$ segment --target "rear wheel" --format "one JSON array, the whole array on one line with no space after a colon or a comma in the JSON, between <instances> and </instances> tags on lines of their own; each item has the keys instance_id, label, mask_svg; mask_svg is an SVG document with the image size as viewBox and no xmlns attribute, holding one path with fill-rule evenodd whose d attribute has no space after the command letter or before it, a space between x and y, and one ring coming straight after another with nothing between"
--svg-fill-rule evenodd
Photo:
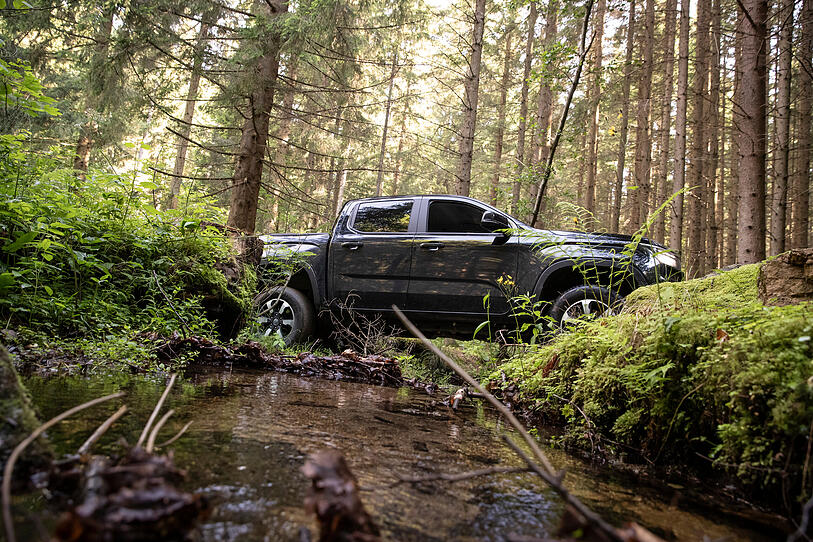
<instances>
[{"instance_id":1,"label":"rear wheel","mask_svg":"<svg viewBox=\"0 0 813 542\"><path fill-rule=\"evenodd\" d=\"M590 320L605 316L616 314L623 298L619 295L606 288L598 286L579 286L568 290L561 294L555 301L550 312L550 316L560 328L566 328L582 321Z\"/></svg>"},{"instance_id":2,"label":"rear wheel","mask_svg":"<svg viewBox=\"0 0 813 542\"><path fill-rule=\"evenodd\" d=\"M261 294L255 303L256 311L256 321L259 326L260 333L266 336L276 335L288 345L303 341L312 335L314 330L314 310L312 304L304 294L296 289L285 287L274 287Z\"/></svg>"}]
</instances>

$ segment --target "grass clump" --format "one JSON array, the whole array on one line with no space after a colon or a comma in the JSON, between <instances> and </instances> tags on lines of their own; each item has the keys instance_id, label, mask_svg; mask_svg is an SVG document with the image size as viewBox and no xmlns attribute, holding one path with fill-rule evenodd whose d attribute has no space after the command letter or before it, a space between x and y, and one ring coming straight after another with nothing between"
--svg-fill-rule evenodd
<instances>
[{"instance_id":1,"label":"grass clump","mask_svg":"<svg viewBox=\"0 0 813 542\"><path fill-rule=\"evenodd\" d=\"M523 400L541 413L566 424L569 444L586 444L586 435L604 440L606 447L659 464L688 464L725 469L749 487L768 489L771 496L783 493L789 502L810 494L813 478L809 448L813 419L813 303L777 307L764 306L757 298L757 264L702 279L651 286L634 291L620 315L584 324L525 355L519 355L500 367L519 387Z\"/></svg>"}]
</instances>

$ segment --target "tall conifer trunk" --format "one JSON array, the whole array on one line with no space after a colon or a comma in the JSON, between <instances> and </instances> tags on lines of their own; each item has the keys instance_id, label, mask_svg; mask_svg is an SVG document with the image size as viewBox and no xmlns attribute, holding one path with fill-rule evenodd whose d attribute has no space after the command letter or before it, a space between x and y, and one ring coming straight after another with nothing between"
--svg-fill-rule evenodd
<instances>
[{"instance_id":1,"label":"tall conifer trunk","mask_svg":"<svg viewBox=\"0 0 813 542\"><path fill-rule=\"evenodd\" d=\"M587 150L586 180L584 198L584 206L591 214L596 212L595 198L597 170L598 128L600 114L600 102L602 71L604 21L606 10L606 0L597 0L594 24L593 62L589 106L590 123L588 131Z\"/></svg>"},{"instance_id":2,"label":"tall conifer trunk","mask_svg":"<svg viewBox=\"0 0 813 542\"><path fill-rule=\"evenodd\" d=\"M260 57L254 70L257 79L256 86L251 95L249 111L243 125L232 188L231 201L227 225L250 234L254 233L265 151L268 135L269 117L273 102L279 66L279 56L282 43L281 31L276 27L269 37L264 54ZM268 16L272 19L277 19L287 11L289 5L282 0L269 0L264 4L268 9Z\"/></svg>"},{"instance_id":3,"label":"tall conifer trunk","mask_svg":"<svg viewBox=\"0 0 813 542\"><path fill-rule=\"evenodd\" d=\"M705 188L704 166L708 138L705 123L704 107L706 106L708 81L708 65L710 0L699 0L697 10L695 62L695 71L693 85L693 120L692 141L687 168L687 186L693 189L689 194L688 217L688 259L683 261L695 276L703 275L705 267L705 225L702 220L703 216L702 207L706 202L707 192Z\"/></svg>"},{"instance_id":4,"label":"tall conifer trunk","mask_svg":"<svg viewBox=\"0 0 813 542\"><path fill-rule=\"evenodd\" d=\"M397 71L397 51L393 56L391 64L391 71L385 111L385 116L380 147L377 178L375 196L382 196L384 164L389 124L395 78Z\"/></svg>"},{"instance_id":5,"label":"tall conifer trunk","mask_svg":"<svg viewBox=\"0 0 813 542\"><path fill-rule=\"evenodd\" d=\"M720 188L720 178L718 170L720 147L719 112L721 55L720 56L721 14L720 0L712 0L711 54L709 92L706 116L706 124L709 130L708 141L708 166L705 177L706 181L707 195L704 207L706 211L705 228L706 232L705 269L711 270L717 267L717 242L722 216L717 216L716 199L723 197Z\"/></svg>"},{"instance_id":6,"label":"tall conifer trunk","mask_svg":"<svg viewBox=\"0 0 813 542\"><path fill-rule=\"evenodd\" d=\"M535 175L540 175L549 155L551 134L553 118L553 93L550 77L543 77L540 86L537 105L537 113L535 121L536 126L531 155L529 159L534 168ZM546 12L546 26L544 43L543 47L545 52L549 51L557 37L558 29L558 14L559 4L558 0L549 0ZM535 182L529 186L529 201L536 202L539 185ZM528 216L529 223L533 221L533 209Z\"/></svg>"},{"instance_id":7,"label":"tall conifer trunk","mask_svg":"<svg viewBox=\"0 0 813 542\"><path fill-rule=\"evenodd\" d=\"M790 120L791 73L792 65L793 14L794 4L793 0L781 0L778 13L779 39L778 71L775 126L776 130L776 138L773 191L771 204L770 255L775 256L785 251L786 213L789 176Z\"/></svg>"},{"instance_id":8,"label":"tall conifer trunk","mask_svg":"<svg viewBox=\"0 0 813 542\"><path fill-rule=\"evenodd\" d=\"M738 263L752 263L765 259L765 232L766 147L767 63L766 56L768 5L767 0L743 0L739 11L744 31L741 59L742 65L741 98L735 111L735 121L739 129L739 165L740 177L739 188Z\"/></svg>"},{"instance_id":9,"label":"tall conifer trunk","mask_svg":"<svg viewBox=\"0 0 813 542\"><path fill-rule=\"evenodd\" d=\"M535 27L538 14L535 0L531 0L528 21L528 29L526 37L523 77L522 81L520 99L520 112L517 136L516 161L516 180L513 187L512 200L512 213L517 214L522 185L521 180L525 164L525 141L527 126L529 80L531 72L533 52L533 46L535 35Z\"/></svg>"},{"instance_id":10,"label":"tall conifer trunk","mask_svg":"<svg viewBox=\"0 0 813 542\"><path fill-rule=\"evenodd\" d=\"M505 126L507 97L510 80L510 71L513 54L511 47L511 42L513 27L510 23L505 23L508 25L505 30L504 37L505 48L504 53L504 60L502 76L500 88L500 97L497 114L498 118L495 140L494 168L491 185L489 193L489 201L492 205L496 205L502 166L502 160Z\"/></svg>"},{"instance_id":11,"label":"tall conifer trunk","mask_svg":"<svg viewBox=\"0 0 813 542\"><path fill-rule=\"evenodd\" d=\"M663 43L664 65L664 82L663 95L661 103L661 113L659 125L660 133L658 182L655 202L657 207L666 200L669 163L671 156L670 137L671 116L674 81L673 73L674 69L675 30L677 15L677 0L667 0L665 12ZM664 213L660 213L655 219L654 228L654 239L662 244L665 240L665 218Z\"/></svg>"},{"instance_id":12,"label":"tall conifer trunk","mask_svg":"<svg viewBox=\"0 0 813 542\"><path fill-rule=\"evenodd\" d=\"M642 47L642 59L638 89L637 107L635 159L635 182L638 188L633 192L630 213L630 231L637 231L645 221L648 213L648 202L650 193L651 167L651 95L654 37L654 0L646 0L644 20Z\"/></svg>"},{"instance_id":13,"label":"tall conifer trunk","mask_svg":"<svg viewBox=\"0 0 813 542\"><path fill-rule=\"evenodd\" d=\"M813 0L803 0L801 16L801 32L798 57L801 66L799 72L799 83L800 91L798 121L798 151L799 155L794 182L792 216L792 244L793 248L809 247L810 229L809 215L810 209L810 189L811 185L810 164L811 147L813 146L813 133L811 133L813 116Z\"/></svg>"},{"instance_id":14,"label":"tall conifer trunk","mask_svg":"<svg viewBox=\"0 0 813 542\"><path fill-rule=\"evenodd\" d=\"M459 162L455 190L458 195L468 196L470 191L474 141L476 125L484 29L485 25L485 0L476 0L475 7L471 47L471 54L468 60L469 64L464 83L465 92L463 118L460 131Z\"/></svg>"},{"instance_id":15,"label":"tall conifer trunk","mask_svg":"<svg viewBox=\"0 0 813 542\"><path fill-rule=\"evenodd\" d=\"M610 225L612 231L619 231L620 227L621 201L623 187L628 130L629 104L634 43L635 31L635 16L636 0L630 0L629 5L629 13L624 74L622 89L621 121L620 136L616 169L616 176Z\"/></svg>"},{"instance_id":16,"label":"tall conifer trunk","mask_svg":"<svg viewBox=\"0 0 813 542\"><path fill-rule=\"evenodd\" d=\"M673 179L673 192L676 194L670 208L670 234L669 245L671 249L680 252L682 248L684 215L684 199L683 190L685 186L686 159L688 92L689 23L689 0L681 0L679 34L679 44L677 94L677 103L675 123L675 155Z\"/></svg>"},{"instance_id":17,"label":"tall conifer trunk","mask_svg":"<svg viewBox=\"0 0 813 542\"><path fill-rule=\"evenodd\" d=\"M195 47L195 56L187 93L183 122L179 128L180 135L177 139L178 148L173 169L173 176L170 183L170 192L167 199L167 209L178 209L178 198L183 179L189 142L196 104L200 80L204 49L209 30L209 23L202 22Z\"/></svg>"}]
</instances>

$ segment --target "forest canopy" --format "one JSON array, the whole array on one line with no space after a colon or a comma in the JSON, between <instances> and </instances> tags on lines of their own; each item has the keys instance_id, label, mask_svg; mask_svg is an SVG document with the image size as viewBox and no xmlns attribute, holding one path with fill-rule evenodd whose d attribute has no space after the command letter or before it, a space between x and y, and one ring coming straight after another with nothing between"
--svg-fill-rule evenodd
<instances>
[{"instance_id":1,"label":"forest canopy","mask_svg":"<svg viewBox=\"0 0 813 542\"><path fill-rule=\"evenodd\" d=\"M633 233L643 227L647 236L682 252L684 264L692 275L736 262L750 262L809 243L811 116L813 96L813 1L653 0L442 1L348 2L341 0L244 2L204 0L75 3L34 1L1 2L0 11L1 179L8 199L62 171L77 194L111 175L130 174L133 188L126 194L157 210L175 209L181 221L203 207L211 210L211 219L248 233L328 229L344 200L356 197L413 193L457 193L485 200L521 218L540 227Z\"/></svg>"}]
</instances>

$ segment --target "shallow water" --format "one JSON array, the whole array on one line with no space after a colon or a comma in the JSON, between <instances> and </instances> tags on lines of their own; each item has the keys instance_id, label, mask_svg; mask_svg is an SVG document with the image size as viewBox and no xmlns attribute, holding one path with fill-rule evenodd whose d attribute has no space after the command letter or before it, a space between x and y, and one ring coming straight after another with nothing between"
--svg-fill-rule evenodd
<instances>
[{"instance_id":1,"label":"shallow water","mask_svg":"<svg viewBox=\"0 0 813 542\"><path fill-rule=\"evenodd\" d=\"M162 431L159 442L169 438L188 421L193 422L188 432L172 446L178 466L187 470L186 488L210 496L217 508L201 529L201 541L230 541L299 540L300 526L315 528L302 506L308 482L299 471L307 454L328 447L341 450L358 479L366 507L388 540L413 541L469 540L500 541L511 533L542 537L553 534L563 506L559 498L529 474L509 474L453 483L437 482L392 485L399 477L480 469L497 464L520 465L499 435L507 431L494 412L479 403L456 412L436 403L441 399L417 391L305 378L279 373L238 371L189 374L176 385L167 402L177 413ZM620 475L591 467L554 449L548 453L556 468L567 468L566 485L580 498L613 522L636 521L670 540L778 540L782 533L758 532L736 525L742 521L698 509L677 490L667 492L639 486ZM120 437L133 444L166 382L139 377L110 379L30 378L26 382L44 419L89 399L120 389L128 392L124 402L132 409L97 446L96 451L116 452ZM80 415L49 432L61 452L73 452L119 404L108 404ZM28 497L16 502L22 532L34 533L33 517L48 527L54 520L41 510L40 499Z\"/></svg>"}]
</instances>

